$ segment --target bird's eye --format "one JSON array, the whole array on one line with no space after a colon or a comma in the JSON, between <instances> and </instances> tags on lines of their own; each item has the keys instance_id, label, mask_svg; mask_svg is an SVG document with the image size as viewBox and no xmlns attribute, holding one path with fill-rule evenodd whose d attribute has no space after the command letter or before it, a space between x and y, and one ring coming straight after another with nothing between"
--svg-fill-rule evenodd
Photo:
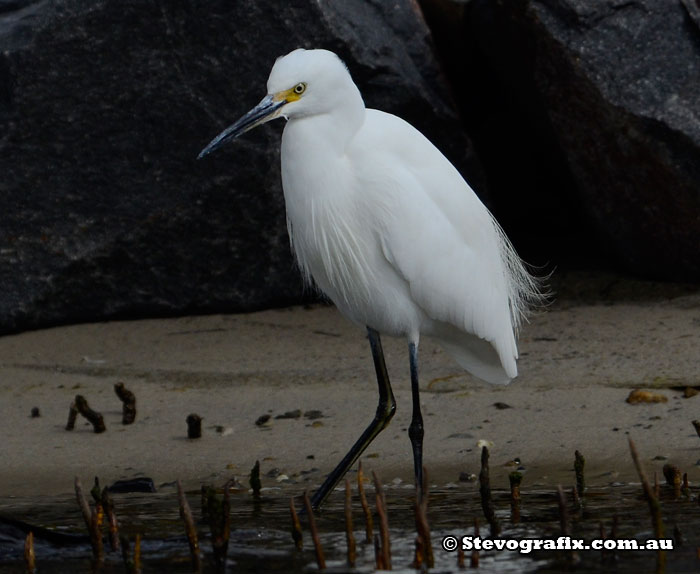
<instances>
[{"instance_id":1,"label":"bird's eye","mask_svg":"<svg viewBox=\"0 0 700 574\"><path fill-rule=\"evenodd\" d=\"M306 84L302 82L302 83L297 84L293 89L294 93L298 95L299 95L303 94L306 88Z\"/></svg>"}]
</instances>

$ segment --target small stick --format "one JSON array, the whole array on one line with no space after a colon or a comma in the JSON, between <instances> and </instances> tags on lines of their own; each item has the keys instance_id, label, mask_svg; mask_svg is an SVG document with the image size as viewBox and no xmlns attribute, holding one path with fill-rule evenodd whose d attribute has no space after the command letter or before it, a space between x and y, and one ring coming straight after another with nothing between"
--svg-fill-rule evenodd
<instances>
[{"instance_id":1,"label":"small stick","mask_svg":"<svg viewBox=\"0 0 700 574\"><path fill-rule=\"evenodd\" d=\"M481 468L479 476L481 501L482 508L486 519L489 523L492 537L498 537L501 530L499 522L496 516L490 488L489 467L489 454L488 447L482 447L481 462Z\"/></svg>"},{"instance_id":2,"label":"small stick","mask_svg":"<svg viewBox=\"0 0 700 574\"><path fill-rule=\"evenodd\" d=\"M133 574L133 564L130 559L130 547L128 539L125 535L121 535L120 538L121 552L125 570L127 574Z\"/></svg>"},{"instance_id":3,"label":"small stick","mask_svg":"<svg viewBox=\"0 0 700 574\"><path fill-rule=\"evenodd\" d=\"M618 536L619 518L617 514L613 514L610 530L609 536L606 534L601 536L601 538L605 539L609 538L613 540L617 540ZM601 555L602 559L609 560L616 560L616 550L612 549L613 550L603 550ZM603 529L603 525L601 521L601 529Z\"/></svg>"},{"instance_id":4,"label":"small stick","mask_svg":"<svg viewBox=\"0 0 700 574\"><path fill-rule=\"evenodd\" d=\"M307 514L308 515L309 525L314 545L317 563L319 570L324 570L326 567L324 555L319 536L317 527L310 500L308 495L308 491L304 491L304 503Z\"/></svg>"},{"instance_id":5,"label":"small stick","mask_svg":"<svg viewBox=\"0 0 700 574\"><path fill-rule=\"evenodd\" d=\"M256 500L260 500L261 481L260 476L260 464L257 459L254 466L251 470L249 481L253 494L253 498Z\"/></svg>"},{"instance_id":6,"label":"small stick","mask_svg":"<svg viewBox=\"0 0 700 574\"><path fill-rule=\"evenodd\" d=\"M457 549L457 565L458 569L464 569L466 568L464 551L462 547L461 543L459 543Z\"/></svg>"},{"instance_id":7,"label":"small stick","mask_svg":"<svg viewBox=\"0 0 700 574\"><path fill-rule=\"evenodd\" d=\"M24 550L24 556L26 568L28 574L34 574L36 571L36 562L34 546L34 538L33 531L30 531L27 535L25 539Z\"/></svg>"},{"instance_id":8,"label":"small stick","mask_svg":"<svg viewBox=\"0 0 700 574\"><path fill-rule=\"evenodd\" d=\"M558 485L557 490L559 511L560 513L560 524L561 536L570 537L571 533L569 518L565 495L561 485ZM578 554L574 549L566 553L569 561L574 564L580 561Z\"/></svg>"},{"instance_id":9,"label":"small stick","mask_svg":"<svg viewBox=\"0 0 700 574\"><path fill-rule=\"evenodd\" d=\"M520 487L523 477L522 472L514 471L509 474L509 480L511 492L511 502L520 504L521 498Z\"/></svg>"},{"instance_id":10,"label":"small stick","mask_svg":"<svg viewBox=\"0 0 700 574\"><path fill-rule=\"evenodd\" d=\"M619 517L616 512L613 516L613 520L611 528L611 538L615 539L619 539L618 538Z\"/></svg>"},{"instance_id":11,"label":"small stick","mask_svg":"<svg viewBox=\"0 0 700 574\"><path fill-rule=\"evenodd\" d=\"M585 488L585 478L584 476L585 460L584 456L579 452L581 451L575 450L575 460L574 465L576 480L576 490L579 498L583 500Z\"/></svg>"},{"instance_id":12,"label":"small stick","mask_svg":"<svg viewBox=\"0 0 700 574\"><path fill-rule=\"evenodd\" d=\"M74 430L78 412L75 402L72 402L69 409L69 415L67 423L65 429L69 431Z\"/></svg>"},{"instance_id":13,"label":"small stick","mask_svg":"<svg viewBox=\"0 0 700 574\"><path fill-rule=\"evenodd\" d=\"M376 501L376 507L380 525L380 532L381 548L383 559L384 568L388 570L392 569L390 541L389 535L387 509L386 508L386 501L382 486L375 472L373 470L372 474L375 487Z\"/></svg>"},{"instance_id":14,"label":"small stick","mask_svg":"<svg viewBox=\"0 0 700 574\"><path fill-rule=\"evenodd\" d=\"M75 479L75 490L78 503L89 534L94 558L99 562L102 560L103 554L102 536L100 531L101 521L101 506L97 509L91 511L82 489L82 485L80 480L77 476Z\"/></svg>"},{"instance_id":15,"label":"small stick","mask_svg":"<svg viewBox=\"0 0 700 574\"><path fill-rule=\"evenodd\" d=\"M234 479L229 479L224 486L223 499L221 508L223 528L221 533L222 559L222 565L225 565L230 535L231 512L230 511L230 490L234 483Z\"/></svg>"},{"instance_id":16,"label":"small stick","mask_svg":"<svg viewBox=\"0 0 700 574\"><path fill-rule=\"evenodd\" d=\"M91 520L89 529L90 533L91 542L93 546L93 551L94 557L98 563L101 563L103 556L103 544L101 528L103 522L104 514L101 504L97 504L92 511L91 516Z\"/></svg>"},{"instance_id":17,"label":"small stick","mask_svg":"<svg viewBox=\"0 0 700 574\"><path fill-rule=\"evenodd\" d=\"M572 497L574 502L574 506L576 510L578 510L582 508L582 503L578 493L578 490L576 486L572 486Z\"/></svg>"},{"instance_id":18,"label":"small stick","mask_svg":"<svg viewBox=\"0 0 700 574\"><path fill-rule=\"evenodd\" d=\"M122 557L127 574L141 574L140 553L140 543L141 535L137 534L134 541L134 555L133 560L130 554L130 546L129 539L125 536L120 536L121 547L122 551Z\"/></svg>"},{"instance_id":19,"label":"small stick","mask_svg":"<svg viewBox=\"0 0 700 574\"><path fill-rule=\"evenodd\" d=\"M105 516L105 510L102 504L101 497L101 491L99 482L99 478L95 475L94 480L94 484L90 492L95 504L91 514L91 523L94 523L92 527L96 532L96 536L98 536L100 540L100 545L102 548L102 536L101 531Z\"/></svg>"},{"instance_id":20,"label":"small stick","mask_svg":"<svg viewBox=\"0 0 700 574\"><path fill-rule=\"evenodd\" d=\"M186 534L188 540L192 561L194 571L199 572L201 569L201 560L197 533L191 510L183 490L180 480L176 481L177 487L180 510L180 515L184 521Z\"/></svg>"},{"instance_id":21,"label":"small stick","mask_svg":"<svg viewBox=\"0 0 700 574\"><path fill-rule=\"evenodd\" d=\"M379 535L375 533L374 538L375 563L376 570L387 570L386 566L384 562L384 557L381 546L380 539Z\"/></svg>"},{"instance_id":22,"label":"small stick","mask_svg":"<svg viewBox=\"0 0 700 574\"><path fill-rule=\"evenodd\" d=\"M189 439L197 439L201 437L201 428L202 418L195 413L191 413L186 419L187 424L188 428L187 434Z\"/></svg>"},{"instance_id":23,"label":"small stick","mask_svg":"<svg viewBox=\"0 0 700 574\"><path fill-rule=\"evenodd\" d=\"M292 522L292 537L294 541L296 549L300 552L303 548L303 538L300 521L296 510L294 501L294 497L290 497L290 510Z\"/></svg>"},{"instance_id":24,"label":"small stick","mask_svg":"<svg viewBox=\"0 0 700 574\"><path fill-rule=\"evenodd\" d=\"M680 528L676 522L674 525L673 533L674 547L675 548L682 546L684 541L683 538Z\"/></svg>"},{"instance_id":25,"label":"small stick","mask_svg":"<svg viewBox=\"0 0 700 574\"><path fill-rule=\"evenodd\" d=\"M416 496L414 510L417 531L420 541L423 554L421 562L426 564L427 568L432 568L434 565L434 558L432 550L430 532L427 517L427 509L429 492L428 489L428 474L424 466L423 471L423 479L422 492L416 488Z\"/></svg>"},{"instance_id":26,"label":"small stick","mask_svg":"<svg viewBox=\"0 0 700 574\"><path fill-rule=\"evenodd\" d=\"M683 473L683 477L681 491L684 497L689 498L690 498L690 491L688 477L687 471L686 473Z\"/></svg>"},{"instance_id":27,"label":"small stick","mask_svg":"<svg viewBox=\"0 0 700 574\"><path fill-rule=\"evenodd\" d=\"M120 538L122 558L126 574L134 574L134 566L130 556L130 546L128 538L124 535L121 535Z\"/></svg>"},{"instance_id":28,"label":"small stick","mask_svg":"<svg viewBox=\"0 0 700 574\"><path fill-rule=\"evenodd\" d=\"M95 433L100 433L105 432L106 429L103 417L100 413L90 408L85 398L81 395L76 395L74 403L79 413L87 419L92 424Z\"/></svg>"},{"instance_id":29,"label":"small stick","mask_svg":"<svg viewBox=\"0 0 700 574\"><path fill-rule=\"evenodd\" d=\"M520 510L521 498L520 487L523 476L519 471L514 471L509 473L509 477L511 496L511 519L513 523L518 523L520 520Z\"/></svg>"},{"instance_id":30,"label":"small stick","mask_svg":"<svg viewBox=\"0 0 700 574\"><path fill-rule=\"evenodd\" d=\"M115 393L122 402L123 403L122 424L126 425L131 424L135 421L136 415L136 399L134 394L124 386L124 382L119 382L114 385Z\"/></svg>"},{"instance_id":31,"label":"small stick","mask_svg":"<svg viewBox=\"0 0 700 574\"><path fill-rule=\"evenodd\" d=\"M423 568L425 553L425 549L424 545L423 540L420 534L416 534L415 543L414 560L410 567L416 570L422 570Z\"/></svg>"},{"instance_id":32,"label":"small stick","mask_svg":"<svg viewBox=\"0 0 700 574\"><path fill-rule=\"evenodd\" d=\"M347 562L349 567L354 567L356 560L356 543L353 531L351 488L349 480L345 479L345 502L344 506L345 516L346 538L347 548Z\"/></svg>"},{"instance_id":33,"label":"small stick","mask_svg":"<svg viewBox=\"0 0 700 574\"><path fill-rule=\"evenodd\" d=\"M365 528L366 534L365 543L372 543L373 539L373 520L364 489L363 480L362 462L360 461L358 465L357 484L358 482L358 492L365 519Z\"/></svg>"},{"instance_id":34,"label":"small stick","mask_svg":"<svg viewBox=\"0 0 700 574\"><path fill-rule=\"evenodd\" d=\"M110 544L112 551L119 551L119 540L118 523L114 508L114 503L107 487L102 490L101 497L101 503L107 517L109 527L110 539Z\"/></svg>"},{"instance_id":35,"label":"small stick","mask_svg":"<svg viewBox=\"0 0 700 574\"><path fill-rule=\"evenodd\" d=\"M134 574L141 574L141 534L137 533L135 536L134 545Z\"/></svg>"},{"instance_id":36,"label":"small stick","mask_svg":"<svg viewBox=\"0 0 700 574\"><path fill-rule=\"evenodd\" d=\"M220 567L224 565L226 561L230 531L230 514L229 489L230 482L227 482L224 488L223 500L219 500L216 494L216 490L210 487L207 489L206 496L207 515L211 534L211 542L215 560Z\"/></svg>"},{"instance_id":37,"label":"small stick","mask_svg":"<svg viewBox=\"0 0 700 574\"><path fill-rule=\"evenodd\" d=\"M668 485L673 487L674 499L679 499L681 492L681 473L680 469L676 466L671 464L665 464L662 470L665 478Z\"/></svg>"},{"instance_id":38,"label":"small stick","mask_svg":"<svg viewBox=\"0 0 700 574\"><path fill-rule=\"evenodd\" d=\"M629 438L629 445L634 464L642 483L643 489L649 505L655 537L659 539L665 538L660 506L658 498L654 494L644 471L639 460L638 454L633 440ZM657 556L657 571L661 572L665 571L666 557L664 550L659 550Z\"/></svg>"},{"instance_id":39,"label":"small stick","mask_svg":"<svg viewBox=\"0 0 700 574\"><path fill-rule=\"evenodd\" d=\"M477 549L473 549L471 554L470 561L470 568L474 569L479 567L479 553ZM474 517L474 537L478 538L480 534L479 522L478 517Z\"/></svg>"}]
</instances>

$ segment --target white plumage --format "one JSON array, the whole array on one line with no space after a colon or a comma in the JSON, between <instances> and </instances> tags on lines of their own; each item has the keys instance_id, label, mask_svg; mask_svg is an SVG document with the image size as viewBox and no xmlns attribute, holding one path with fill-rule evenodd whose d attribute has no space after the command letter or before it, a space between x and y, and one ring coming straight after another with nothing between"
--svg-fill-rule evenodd
<instances>
[{"instance_id":1,"label":"white plumage","mask_svg":"<svg viewBox=\"0 0 700 574\"><path fill-rule=\"evenodd\" d=\"M302 80L308 85L303 98L284 107L283 114L289 118L282 137L282 177L290 238L300 267L350 320L387 334L406 337L417 344L421 333L435 338L467 371L491 383L507 383L517 375L515 333L529 299L536 295L536 286L494 219L451 163L420 132L396 116L366 107L343 62L330 52L297 50L275 62L268 83L268 93L275 94Z\"/></svg>"}]
</instances>

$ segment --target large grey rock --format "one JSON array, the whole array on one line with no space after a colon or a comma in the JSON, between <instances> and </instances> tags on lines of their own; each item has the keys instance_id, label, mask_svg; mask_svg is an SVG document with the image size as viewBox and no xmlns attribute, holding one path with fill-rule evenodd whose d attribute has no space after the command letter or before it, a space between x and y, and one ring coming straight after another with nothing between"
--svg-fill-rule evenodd
<instances>
[{"instance_id":1,"label":"large grey rock","mask_svg":"<svg viewBox=\"0 0 700 574\"><path fill-rule=\"evenodd\" d=\"M532 2L527 17L539 39L535 56L535 75L551 119L585 203L619 258L634 272L659 278L700 280L700 30L690 18L686 8L680 0L607 1L561 0L554 2Z\"/></svg>"},{"instance_id":2,"label":"large grey rock","mask_svg":"<svg viewBox=\"0 0 700 574\"><path fill-rule=\"evenodd\" d=\"M514 175L504 182L513 190L514 204L528 196L531 210L539 208L550 220L531 221L536 227L569 225L580 237L567 237L567 241L582 253L599 244L588 256L613 255L619 265L642 276L676 280L700 280L700 4L695 0L424 0L426 8L445 15L449 9L459 14L457 39L469 39L451 50L482 73L481 81L469 75L469 80L481 90L497 90L499 109L483 99L476 101L475 113L492 120L486 126L477 117L474 141L483 157L488 176L508 174L502 166L510 166ZM517 156L528 158L528 164L518 169ZM504 186L492 178L494 194ZM460 90L461 97L474 97L465 89ZM510 116L497 114L510 107ZM456 56L453 70L460 64Z\"/></svg>"},{"instance_id":3,"label":"large grey rock","mask_svg":"<svg viewBox=\"0 0 700 574\"><path fill-rule=\"evenodd\" d=\"M484 188L469 143L462 132L431 50L427 28L412 1L395 2L352 0L345 2L273 2L182 1L146 3L129 0L0 0L0 333L59 323L127 316L252 309L300 301L304 291L289 252L279 174L278 142L281 124L265 126L205 161L196 162L196 154L219 131L262 98L268 73L276 57L298 47L324 47L337 51L345 60L369 104L404 116L430 136L480 189Z\"/></svg>"}]
</instances>

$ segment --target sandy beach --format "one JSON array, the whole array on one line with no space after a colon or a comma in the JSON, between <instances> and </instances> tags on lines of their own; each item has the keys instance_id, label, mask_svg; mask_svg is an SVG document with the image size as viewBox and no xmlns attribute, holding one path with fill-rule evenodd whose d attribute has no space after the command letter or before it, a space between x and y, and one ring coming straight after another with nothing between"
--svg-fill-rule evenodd
<instances>
[{"instance_id":1,"label":"sandy beach","mask_svg":"<svg viewBox=\"0 0 700 574\"><path fill-rule=\"evenodd\" d=\"M233 475L246 484L250 468L260 459L264 486L300 490L317 486L372 418L376 405L376 386L365 333L341 317L332 306L316 305L237 315L220 315L88 324L48 329L0 338L0 408L4 434L0 449L0 497L71 493L75 475L88 484L98 475L104 485L123 478L150 476L157 485L179 479L194 489L204 482L222 484ZM507 387L493 387L474 380L427 338L421 345L422 404L425 421L425 463L436 486L457 482L461 473L479 473L479 440L491 442L492 485L505 488L512 459L519 459L529 485L573 484L572 462L576 448L586 456L588 482L600 485L635 479L627 438L633 437L649 473L671 462L689 474L690 482L700 481L700 441L690 421L700 418L700 396L684 398L683 387L700 385L700 294L678 289L629 298L623 295L595 303L563 294L550 307L534 316L520 334L520 376ZM411 481L412 461L407 431L411 409L405 341L384 339L384 348L399 408L393 422L368 449L364 460L387 482ZM78 393L103 414L108 431L97 435L82 417L72 432L65 430L70 403ZM121 405L112 387L121 380L137 397L138 416L134 425L121 425ZM624 399L636 388L651 389L665 396L668 402L630 405ZM192 412L203 417L203 437L198 440L187 439L185 418ZM266 425L256 425L257 418L272 415ZM275 418L299 410L297 418ZM31 418L32 407L38 407L42 416ZM320 411L322 418L314 418L308 411ZM277 472L290 480L278 480Z\"/></svg>"}]
</instances>

